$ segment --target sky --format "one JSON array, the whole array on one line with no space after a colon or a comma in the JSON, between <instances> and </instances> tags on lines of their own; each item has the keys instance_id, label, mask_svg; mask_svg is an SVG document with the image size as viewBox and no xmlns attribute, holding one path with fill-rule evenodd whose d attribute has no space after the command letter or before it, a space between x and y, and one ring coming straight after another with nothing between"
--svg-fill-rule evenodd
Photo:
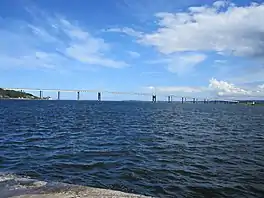
<instances>
[{"instance_id":1,"label":"sky","mask_svg":"<svg viewBox=\"0 0 264 198\"><path fill-rule=\"evenodd\" d=\"M253 2L245 0L225 1L201 0L137 0L103 0L89 1L77 0L73 1L55 0L0 0L0 86L6 88L79 89L94 89L114 91L125 91L150 93L154 92L163 97L167 95L185 96L205 98L264 99L264 25L262 21L264 17L264 1L257 0ZM107 99L123 98L132 99L137 96L122 96L102 95ZM63 93L64 98L76 98L76 93ZM83 98L96 99L96 94L84 94ZM55 98L56 93L44 93Z\"/></svg>"}]
</instances>

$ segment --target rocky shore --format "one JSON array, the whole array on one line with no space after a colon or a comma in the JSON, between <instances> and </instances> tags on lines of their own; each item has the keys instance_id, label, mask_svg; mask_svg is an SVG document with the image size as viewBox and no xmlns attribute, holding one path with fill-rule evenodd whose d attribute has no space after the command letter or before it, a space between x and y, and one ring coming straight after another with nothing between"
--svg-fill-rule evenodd
<instances>
[{"instance_id":1,"label":"rocky shore","mask_svg":"<svg viewBox=\"0 0 264 198\"><path fill-rule=\"evenodd\" d=\"M2 175L0 178L0 192L1 198L100 198L147 198L146 196L127 193L112 190L104 189L89 187L73 185L63 183L51 182L38 181L33 179L20 177L15 175Z\"/></svg>"}]
</instances>

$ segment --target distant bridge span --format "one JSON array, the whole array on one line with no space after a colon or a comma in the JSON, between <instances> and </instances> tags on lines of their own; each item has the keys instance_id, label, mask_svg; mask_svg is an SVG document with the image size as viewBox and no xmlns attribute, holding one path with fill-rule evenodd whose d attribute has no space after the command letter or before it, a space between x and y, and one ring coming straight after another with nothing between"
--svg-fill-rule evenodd
<instances>
[{"instance_id":1,"label":"distant bridge span","mask_svg":"<svg viewBox=\"0 0 264 198\"><path fill-rule=\"evenodd\" d=\"M150 96L154 94L150 93L134 92L125 92L115 91L111 91L96 89L86 89L88 90L80 89L49 89L31 88L4 88L2 89L8 90L25 91L40 91L57 92L76 92L74 93L81 92L88 92L99 93L97 92L104 93L116 94L133 95L143 95Z\"/></svg>"},{"instance_id":2,"label":"distant bridge span","mask_svg":"<svg viewBox=\"0 0 264 198\"><path fill-rule=\"evenodd\" d=\"M5 90L25 91L39 91L40 95L40 98L43 98L43 93L44 91L51 92L57 92L58 94L58 98L56 99L60 100L60 93L63 92L73 92L77 93L77 100L81 99L80 98L80 93L89 93L87 92L93 93L97 93L98 95L98 100L101 100L101 93L105 93L119 95L133 95L144 96L148 96L152 97L152 102L156 102L156 93L136 92L113 91L102 90L98 89L55 89L27 88L2 88ZM191 99L193 103L195 103L199 101L203 101L205 103L212 101L230 102L234 103L239 102L234 100L223 99L205 98L207 99L201 98L195 98L188 96L182 96L171 94L161 94L160 92L159 96L167 96L168 98L168 102L172 102L172 98L180 98L182 99L182 103L186 102L187 99Z\"/></svg>"}]
</instances>

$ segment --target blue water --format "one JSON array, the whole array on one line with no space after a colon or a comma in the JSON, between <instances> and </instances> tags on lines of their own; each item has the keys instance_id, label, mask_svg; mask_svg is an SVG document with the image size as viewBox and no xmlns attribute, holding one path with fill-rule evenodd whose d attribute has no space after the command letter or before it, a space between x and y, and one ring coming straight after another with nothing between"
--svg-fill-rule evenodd
<instances>
[{"instance_id":1,"label":"blue water","mask_svg":"<svg viewBox=\"0 0 264 198\"><path fill-rule=\"evenodd\" d=\"M224 104L200 104L160 103L154 104L147 102L106 102L72 101L23 101L1 100L0 105L0 172L6 172L52 182L60 182L111 189L158 197L264 197L264 107Z\"/></svg>"}]
</instances>

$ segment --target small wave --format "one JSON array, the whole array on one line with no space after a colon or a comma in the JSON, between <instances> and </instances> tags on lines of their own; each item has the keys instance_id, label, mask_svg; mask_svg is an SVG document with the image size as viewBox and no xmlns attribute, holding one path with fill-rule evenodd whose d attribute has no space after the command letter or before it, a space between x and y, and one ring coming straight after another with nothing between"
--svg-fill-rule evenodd
<instances>
[{"instance_id":1,"label":"small wave","mask_svg":"<svg viewBox=\"0 0 264 198\"><path fill-rule=\"evenodd\" d=\"M24 177L13 174L0 173L0 190L1 198L35 198L39 197L46 198L74 198L72 197L84 198L88 197L90 198L101 197L110 198L114 197L131 198L136 198L140 197L143 198L147 198L146 196L127 193L125 193L118 191L81 186L55 182L49 182L36 180L29 177Z\"/></svg>"},{"instance_id":2,"label":"small wave","mask_svg":"<svg viewBox=\"0 0 264 198\"><path fill-rule=\"evenodd\" d=\"M55 164L54 163L54 167L61 168L68 168L84 170L91 170L95 168L105 168L116 167L116 163L112 162L111 163L109 162L96 162L87 164L85 163L73 163L67 162L69 163L61 163L63 162Z\"/></svg>"}]
</instances>

